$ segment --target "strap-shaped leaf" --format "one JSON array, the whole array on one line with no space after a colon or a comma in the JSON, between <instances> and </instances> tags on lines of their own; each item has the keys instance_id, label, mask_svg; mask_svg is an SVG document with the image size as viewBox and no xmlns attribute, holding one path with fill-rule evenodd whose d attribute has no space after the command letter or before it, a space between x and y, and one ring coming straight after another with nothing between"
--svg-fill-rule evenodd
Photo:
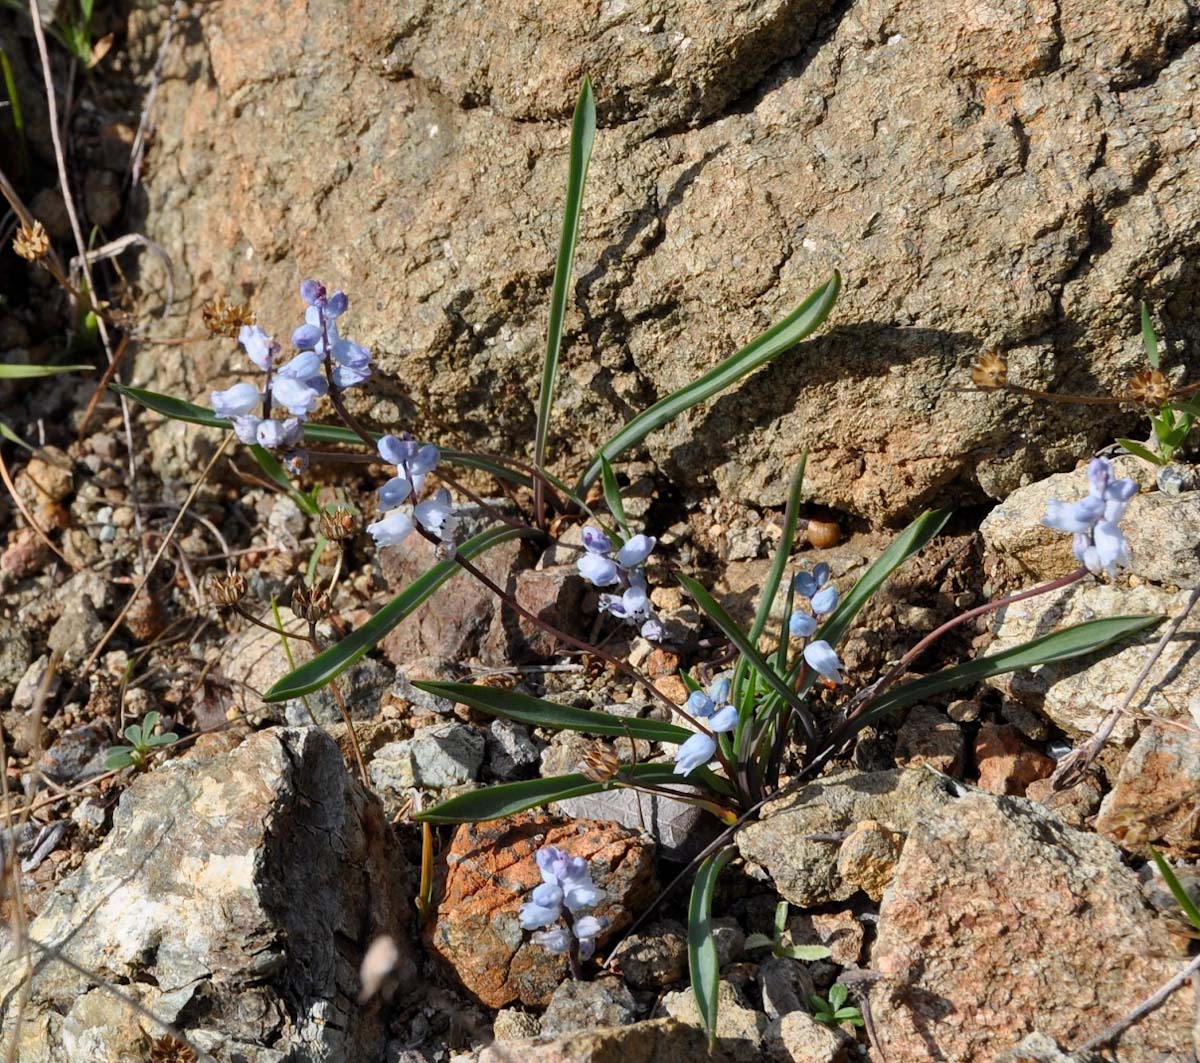
<instances>
[{"instance_id":1,"label":"strap-shaped leaf","mask_svg":"<svg viewBox=\"0 0 1200 1063\"><path fill-rule=\"evenodd\" d=\"M756 644L766 627L774 600L789 562L799 518L799 510L807 458L806 449L792 475L785 512L782 533L769 573L761 591L757 610L748 638ZM788 620L786 616L784 622L785 628Z\"/></svg>"},{"instance_id":2,"label":"strap-shaped leaf","mask_svg":"<svg viewBox=\"0 0 1200 1063\"><path fill-rule=\"evenodd\" d=\"M711 1052L715 1044L719 996L719 963L712 923L712 902L717 880L722 870L733 858L737 851L735 847L730 846L708 856L699 866L690 897L688 919L688 946L690 978L698 1009Z\"/></svg>"},{"instance_id":3,"label":"strap-shaped leaf","mask_svg":"<svg viewBox=\"0 0 1200 1063\"><path fill-rule=\"evenodd\" d=\"M464 683L421 681L412 685L433 695L464 704L492 715L508 718L533 726L556 730L569 730L612 737L631 736L649 741L679 744L692 737L695 732L672 723L621 716L563 705L516 691Z\"/></svg>"},{"instance_id":4,"label":"strap-shaped leaf","mask_svg":"<svg viewBox=\"0 0 1200 1063\"><path fill-rule=\"evenodd\" d=\"M413 816L416 821L434 824L450 824L485 821L504 817L553 802L593 794L613 784L592 782L579 772L566 775L535 779L483 788L457 796ZM673 774L673 764L652 763L623 768L621 774L649 784L679 783L679 778Z\"/></svg>"},{"instance_id":5,"label":"strap-shaped leaf","mask_svg":"<svg viewBox=\"0 0 1200 1063\"><path fill-rule=\"evenodd\" d=\"M386 634L425 601L444 583L463 570L452 559L437 563L415 580L389 603L351 634L279 680L263 696L268 703L284 701L322 688L371 650ZM500 544L518 537L537 534L531 530L507 527L495 527L479 534L457 548L460 556L471 559Z\"/></svg>"},{"instance_id":6,"label":"strap-shaped leaf","mask_svg":"<svg viewBox=\"0 0 1200 1063\"><path fill-rule=\"evenodd\" d=\"M110 388L145 407L172 419L228 431L233 428L229 419L219 418L209 409L184 400L143 389L112 382ZM530 477L503 464L476 454L443 448L440 458L450 463L481 470L502 480L528 487L531 483ZM304 437L307 442L361 446L362 442L355 432L346 427L305 422ZM375 439L381 438L382 433L370 432Z\"/></svg>"},{"instance_id":7,"label":"strap-shaped leaf","mask_svg":"<svg viewBox=\"0 0 1200 1063\"><path fill-rule=\"evenodd\" d=\"M815 725L806 704L791 688L787 681L779 675L724 609L697 580L679 573L676 577L701 609L734 645L742 656L776 694L792 706L805 729L810 741L816 741Z\"/></svg>"},{"instance_id":8,"label":"strap-shaped leaf","mask_svg":"<svg viewBox=\"0 0 1200 1063\"><path fill-rule=\"evenodd\" d=\"M25 364L0 364L0 380L40 378L70 372L89 372L94 371L95 367L91 365L63 365Z\"/></svg>"},{"instance_id":9,"label":"strap-shaped leaf","mask_svg":"<svg viewBox=\"0 0 1200 1063\"><path fill-rule=\"evenodd\" d=\"M608 509L619 529L621 535L626 541L630 538L631 534L619 488L613 468L606 458L601 457L603 491Z\"/></svg>"},{"instance_id":10,"label":"strap-shaped leaf","mask_svg":"<svg viewBox=\"0 0 1200 1063\"><path fill-rule=\"evenodd\" d=\"M1086 621L997 653L966 662L893 688L871 703L870 708L850 723L857 728L886 714L936 695L1002 674L1087 655L1101 650L1113 643L1160 623L1163 618L1157 615L1129 615Z\"/></svg>"},{"instance_id":11,"label":"strap-shaped leaf","mask_svg":"<svg viewBox=\"0 0 1200 1063\"><path fill-rule=\"evenodd\" d=\"M596 130L595 102L589 78L584 77L573 118L569 152L569 166L566 203L552 291L546 346L538 405L533 464L539 469L543 467L549 423L552 411L567 299L578 232L583 193Z\"/></svg>"},{"instance_id":12,"label":"strap-shaped leaf","mask_svg":"<svg viewBox=\"0 0 1200 1063\"><path fill-rule=\"evenodd\" d=\"M1140 307L1141 327L1144 347L1149 363L1153 369L1158 369L1160 365L1159 346L1147 304L1143 300Z\"/></svg>"},{"instance_id":13,"label":"strap-shaped leaf","mask_svg":"<svg viewBox=\"0 0 1200 1063\"><path fill-rule=\"evenodd\" d=\"M1183 913L1196 930L1200 930L1200 911L1170 866L1154 846L1149 846L1150 854L1163 878Z\"/></svg>"},{"instance_id":14,"label":"strap-shaped leaf","mask_svg":"<svg viewBox=\"0 0 1200 1063\"><path fill-rule=\"evenodd\" d=\"M807 337L823 323L836 301L841 285L840 273L835 271L832 277L812 294L790 315L695 381L661 400L631 420L598 451L577 485L575 495L583 496L601 472L600 456L613 460L628 448L640 442L654 430L671 421L688 409L725 389Z\"/></svg>"}]
</instances>

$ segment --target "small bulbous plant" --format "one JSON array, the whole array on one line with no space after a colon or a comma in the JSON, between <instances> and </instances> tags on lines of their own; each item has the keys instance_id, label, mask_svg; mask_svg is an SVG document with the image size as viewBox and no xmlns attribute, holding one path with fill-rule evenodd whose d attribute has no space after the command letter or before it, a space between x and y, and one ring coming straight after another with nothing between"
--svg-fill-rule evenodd
<instances>
[{"instance_id":1,"label":"small bulbous plant","mask_svg":"<svg viewBox=\"0 0 1200 1063\"><path fill-rule=\"evenodd\" d=\"M789 316L690 384L634 416L601 445L573 485L547 468L546 448L581 200L595 128L595 103L585 80L572 124L566 211L554 278L532 453L504 456L458 451L419 441L404 431L367 430L348 410L342 392L369 380L371 353L340 336L338 323L350 304L347 295L310 280L300 285L306 320L289 337L296 352L283 362L280 345L258 325L238 324L238 340L263 377L212 393L213 410L131 387L120 391L165 415L234 432L274 481L334 539L338 528L290 477L348 455L380 462L394 470L378 487L377 518L366 526L378 549L408 549L415 535L433 546L432 567L365 623L282 678L264 696L272 703L296 698L329 685L337 698L335 680L451 578L464 573L490 590L514 613L567 646L606 663L622 681L634 684L666 711L666 721L586 710L496 686L438 682L414 684L431 694L531 726L662 744L675 750L664 758L625 765L613 754L590 758L581 771L471 791L415 815L426 826L488 820L607 789L626 788L691 804L716 816L727 829L698 857L689 910L689 958L694 992L710 1038L715 1030L718 974L710 911L719 873L733 859L732 831L771 798L817 773L869 723L922 700L1005 672L1088 654L1156 622L1158 617L1132 616L1088 621L1005 651L902 682L911 665L950 629L1016 600L1054 591L1095 573L1112 573L1128 556L1118 527L1129 492L1104 463L1091 471L1092 494L1080 503L1052 507L1048 522L1073 535L1080 567L1069 576L958 615L920 640L879 678L849 677L837 650L859 613L899 566L937 535L951 515L947 509L925 512L849 588L839 587L827 564L788 576L803 494L803 459L792 476L781 537L748 631L743 630L700 582L681 572L674 577L726 643L716 659L680 676L690 692L679 705L627 660L566 632L524 607L474 563L480 554L519 537L550 545L554 528L583 523L577 571L601 591L600 610L652 641L667 635L651 604L646 564L658 545L653 537L629 526L612 463L654 431L795 345L823 323L841 290L837 273ZM606 928L586 911L601 899L583 863L560 850L542 850L536 859L545 879L522 909L521 924L548 950L565 954L578 975ZM457 467L482 472L529 493L530 513L497 513L456 479ZM487 530L459 542L454 496L473 503L495 522ZM310 417L326 397L341 424L313 423ZM222 587L220 601L233 611L242 586ZM316 450L319 443L338 444L337 453ZM590 490L599 482L604 505ZM794 767L783 780L785 756Z\"/></svg>"},{"instance_id":2,"label":"small bulbous plant","mask_svg":"<svg viewBox=\"0 0 1200 1063\"><path fill-rule=\"evenodd\" d=\"M110 747L105 755L105 769L111 771L132 767L139 770L147 767L153 753L178 741L180 736L173 732L154 734L162 716L156 711L149 711L138 724L133 722L124 729L123 736L127 744Z\"/></svg>"},{"instance_id":3,"label":"small bulbous plant","mask_svg":"<svg viewBox=\"0 0 1200 1063\"><path fill-rule=\"evenodd\" d=\"M865 1024L859 1008L845 1005L850 993L843 983L836 983L830 988L826 999L815 993L809 995L809 1004L812 1009L811 1015L815 1020L831 1027L845 1023L862 1028Z\"/></svg>"}]
</instances>

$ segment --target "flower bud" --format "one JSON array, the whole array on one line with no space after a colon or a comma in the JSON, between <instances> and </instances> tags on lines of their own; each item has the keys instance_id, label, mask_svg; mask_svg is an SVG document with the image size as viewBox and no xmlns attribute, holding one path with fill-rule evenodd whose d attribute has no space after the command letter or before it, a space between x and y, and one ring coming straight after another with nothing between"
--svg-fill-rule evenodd
<instances>
[{"instance_id":1,"label":"flower bud","mask_svg":"<svg viewBox=\"0 0 1200 1063\"><path fill-rule=\"evenodd\" d=\"M319 520L319 532L327 541L344 541L353 537L356 531L357 521L354 511L347 506L339 504L331 509L322 511Z\"/></svg>"},{"instance_id":2,"label":"flower bud","mask_svg":"<svg viewBox=\"0 0 1200 1063\"><path fill-rule=\"evenodd\" d=\"M611 745L605 744L590 749L585 753L579 765L580 772L592 782L603 783L613 779L617 774L621 765L614 749Z\"/></svg>"},{"instance_id":3,"label":"flower bud","mask_svg":"<svg viewBox=\"0 0 1200 1063\"><path fill-rule=\"evenodd\" d=\"M214 573L209 576L207 583L207 592L211 600L220 607L228 607L237 604L245 595L247 588L245 577L239 572L231 571L225 575Z\"/></svg>"},{"instance_id":4,"label":"flower bud","mask_svg":"<svg viewBox=\"0 0 1200 1063\"><path fill-rule=\"evenodd\" d=\"M48 234L40 221L35 220L31 226L22 224L13 239L13 248L19 256L31 262L38 262L49 252L50 242Z\"/></svg>"},{"instance_id":5,"label":"flower bud","mask_svg":"<svg viewBox=\"0 0 1200 1063\"><path fill-rule=\"evenodd\" d=\"M301 579L297 579L293 587L290 605L292 612L303 619L311 623L315 623L324 618L330 612L330 605L328 595L315 588L308 588Z\"/></svg>"}]
</instances>

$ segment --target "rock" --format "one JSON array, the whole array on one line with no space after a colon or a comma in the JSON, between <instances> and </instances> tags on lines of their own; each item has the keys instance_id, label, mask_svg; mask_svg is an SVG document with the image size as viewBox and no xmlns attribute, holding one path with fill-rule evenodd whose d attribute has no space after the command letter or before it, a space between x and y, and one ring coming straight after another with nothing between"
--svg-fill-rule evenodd
<instances>
[{"instance_id":1,"label":"rock","mask_svg":"<svg viewBox=\"0 0 1200 1063\"><path fill-rule=\"evenodd\" d=\"M722 980L718 986L717 1044L732 1060L753 1063L761 1058L761 1047L768 1021L765 1015L748 1007L736 988L727 981ZM702 1025L694 994L690 988L664 995L656 1010L656 1015L666 1015L698 1028Z\"/></svg>"},{"instance_id":2,"label":"rock","mask_svg":"<svg viewBox=\"0 0 1200 1063\"><path fill-rule=\"evenodd\" d=\"M142 1044L141 1015L116 1005L91 972L99 971L154 1014L176 1025L219 1060L374 1059L381 1055L387 1031L380 1003L357 1004L359 961L374 936L390 933L400 950L400 984L411 993L417 968L410 931L411 876L377 804L351 779L332 740L318 729L255 732L233 750L222 750L220 740L200 740L190 753L138 776L119 800L110 834L53 893L29 931L36 939L60 949L81 971L56 962L38 966L17 1043L19 1058L36 1063L79 1058L70 1045L89 1043L86 1059L143 1058L135 1052L123 1055L128 1037ZM23 966L14 964L11 949L6 958L4 1029L11 1036Z\"/></svg>"},{"instance_id":3,"label":"rock","mask_svg":"<svg viewBox=\"0 0 1200 1063\"><path fill-rule=\"evenodd\" d=\"M431 694L415 686L415 682L424 681L447 682L457 679L451 662L438 658L427 657L417 659L398 666L392 693L393 697L422 712L448 715L453 712L454 703L446 698Z\"/></svg>"},{"instance_id":4,"label":"rock","mask_svg":"<svg viewBox=\"0 0 1200 1063\"><path fill-rule=\"evenodd\" d=\"M904 836L873 820L858 823L841 844L837 856L837 871L845 886L861 888L872 900L879 901L891 879L903 845Z\"/></svg>"},{"instance_id":5,"label":"rock","mask_svg":"<svg viewBox=\"0 0 1200 1063\"><path fill-rule=\"evenodd\" d=\"M1018 1044L995 1057L995 1063L1094 1063L1097 1057L1091 1053L1077 1053L1063 1051L1054 1039L1036 1031L1024 1037Z\"/></svg>"},{"instance_id":6,"label":"rock","mask_svg":"<svg viewBox=\"0 0 1200 1063\"><path fill-rule=\"evenodd\" d=\"M769 1019L775 1020L789 1013L806 1008L809 995L815 991L813 980L805 966L797 960L768 954L759 964L758 977L764 1011Z\"/></svg>"},{"instance_id":7,"label":"rock","mask_svg":"<svg viewBox=\"0 0 1200 1063\"><path fill-rule=\"evenodd\" d=\"M104 771L104 754L110 744L106 728L99 724L94 723L66 730L56 738L39 760L38 768L59 784L68 786Z\"/></svg>"},{"instance_id":8,"label":"rock","mask_svg":"<svg viewBox=\"0 0 1200 1063\"><path fill-rule=\"evenodd\" d=\"M947 708L947 714L951 720L960 723L975 722L981 717L983 706L976 700L961 699L951 702Z\"/></svg>"},{"instance_id":9,"label":"rock","mask_svg":"<svg viewBox=\"0 0 1200 1063\"><path fill-rule=\"evenodd\" d=\"M1194 588L1200 584L1200 551L1195 532L1200 525L1200 491L1195 490L1174 496L1158 491L1136 496L1131 502L1126 519L1122 524L1129 543L1133 573L1144 580L1186 588Z\"/></svg>"},{"instance_id":10,"label":"rock","mask_svg":"<svg viewBox=\"0 0 1200 1063\"><path fill-rule=\"evenodd\" d=\"M781 1063L845 1063L850 1058L849 1051L854 1042L843 1030L827 1026L815 1020L805 1011L792 1011L769 1025L765 1035L766 1047L770 1058Z\"/></svg>"},{"instance_id":11,"label":"rock","mask_svg":"<svg viewBox=\"0 0 1200 1063\"><path fill-rule=\"evenodd\" d=\"M871 989L870 1002L878 1037L887 1057L912 1062L945 1058L968 1063L988 1061L1035 1029L1068 1044L1077 1044L1116 1021L1179 968L1165 920L1158 919L1144 902L1136 874L1123 865L1119 851L1103 838L1060 826L1027 801L972 792L914 823L881 910L870 966L886 977ZM1193 994L1187 986L1170 997L1150 1022L1134 1024L1116 1043L1117 1058L1133 1060L1183 1059L1191 1051ZM1046 985L1072 986L1072 992L1046 993Z\"/></svg>"},{"instance_id":12,"label":"rock","mask_svg":"<svg viewBox=\"0 0 1200 1063\"><path fill-rule=\"evenodd\" d=\"M1044 716L1073 737L1091 737L1114 705L1120 704L1132 680L1141 670L1161 630L1149 629L1098 654L988 679L988 684ZM1089 581L1010 605L1001 612L988 654L998 653L1057 629L1099 617L1139 614L1175 615L1186 601L1187 592L1172 593L1146 585L1128 588ZM1200 655L1188 653L1185 639L1170 641L1131 706L1117 722L1112 737L1117 744L1132 739L1138 715L1173 717L1177 711L1171 707L1200 696Z\"/></svg>"},{"instance_id":13,"label":"rock","mask_svg":"<svg viewBox=\"0 0 1200 1063\"><path fill-rule=\"evenodd\" d=\"M716 917L711 920L714 942L716 947L718 966L725 967L743 957L746 936L737 920L729 917Z\"/></svg>"},{"instance_id":14,"label":"rock","mask_svg":"<svg viewBox=\"0 0 1200 1063\"><path fill-rule=\"evenodd\" d=\"M1102 782L1093 769L1072 787L1058 791L1054 790L1050 779L1040 779L1030 783L1024 795L1028 799L1036 802L1045 810L1067 826L1081 831L1087 826L1100 805L1104 790Z\"/></svg>"},{"instance_id":15,"label":"rock","mask_svg":"<svg viewBox=\"0 0 1200 1063\"><path fill-rule=\"evenodd\" d=\"M493 1033L497 1042L522 1039L539 1036L541 1030L541 1022L537 1016L517 1009L505 1008L498 1012L494 1022Z\"/></svg>"},{"instance_id":16,"label":"rock","mask_svg":"<svg viewBox=\"0 0 1200 1063\"><path fill-rule=\"evenodd\" d=\"M592 981L565 980L554 992L541 1019L541 1031L543 1035L557 1035L599 1027L624 1026L637 1019L637 1009L630 991L619 979L607 977Z\"/></svg>"},{"instance_id":17,"label":"rock","mask_svg":"<svg viewBox=\"0 0 1200 1063\"><path fill-rule=\"evenodd\" d=\"M679 981L687 975L687 932L685 926L670 920L648 924L644 931L626 938L614 962L615 968L632 987L639 989L657 989Z\"/></svg>"},{"instance_id":18,"label":"rock","mask_svg":"<svg viewBox=\"0 0 1200 1063\"><path fill-rule=\"evenodd\" d=\"M95 225L103 227L109 225L116 220L121 211L122 205L119 179L113 171L92 167L85 174L83 189L85 210L90 221Z\"/></svg>"},{"instance_id":19,"label":"rock","mask_svg":"<svg viewBox=\"0 0 1200 1063\"><path fill-rule=\"evenodd\" d=\"M381 702L395 682L393 672L387 665L370 657L364 657L344 673L337 682L352 719L365 722L377 719ZM282 702L283 716L290 726L301 727L310 725L314 716L318 724L327 727L343 724L343 716L329 689L323 688L300 698ZM302 651L297 653L297 645L294 641L290 643L297 664L308 657ZM286 665L280 672L280 678L289 671ZM275 661L273 654L269 659Z\"/></svg>"},{"instance_id":20,"label":"rock","mask_svg":"<svg viewBox=\"0 0 1200 1063\"><path fill-rule=\"evenodd\" d=\"M31 663L22 676L12 696L11 706L14 711L21 711L31 709L42 696L43 688L47 697L51 697L58 692L61 680L56 669L51 675L51 660L49 655L43 655Z\"/></svg>"},{"instance_id":21,"label":"rock","mask_svg":"<svg viewBox=\"0 0 1200 1063\"><path fill-rule=\"evenodd\" d=\"M87 598L80 598L67 603L63 613L50 630L47 640L49 648L60 653L63 668L71 672L82 665L105 632L106 625L101 621Z\"/></svg>"},{"instance_id":22,"label":"rock","mask_svg":"<svg viewBox=\"0 0 1200 1063\"><path fill-rule=\"evenodd\" d=\"M373 781L380 786L446 789L474 780L483 762L485 742L483 736L469 726L456 722L447 722L420 730L410 739L390 743L378 750L368 770Z\"/></svg>"},{"instance_id":23,"label":"rock","mask_svg":"<svg viewBox=\"0 0 1200 1063\"><path fill-rule=\"evenodd\" d=\"M12 620L2 619L0 623L0 707L6 706L11 699L19 683L33 659L33 647L24 626Z\"/></svg>"},{"instance_id":24,"label":"rock","mask_svg":"<svg viewBox=\"0 0 1200 1063\"><path fill-rule=\"evenodd\" d=\"M74 490L73 461L62 449L52 446L46 446L33 456L17 476L15 483L18 492L25 501L39 507L49 503L62 502L69 498Z\"/></svg>"},{"instance_id":25,"label":"rock","mask_svg":"<svg viewBox=\"0 0 1200 1063\"><path fill-rule=\"evenodd\" d=\"M1024 796L1029 783L1050 777L1055 767L1055 762L1029 745L1014 727L985 723L980 726L975 745L975 757L979 775L979 787L992 793Z\"/></svg>"},{"instance_id":26,"label":"rock","mask_svg":"<svg viewBox=\"0 0 1200 1063\"><path fill-rule=\"evenodd\" d=\"M933 706L917 705L912 708L897 734L895 753L896 764L901 767L917 767L926 764L948 775L962 776L965 742L962 730L945 714Z\"/></svg>"},{"instance_id":27,"label":"rock","mask_svg":"<svg viewBox=\"0 0 1200 1063\"><path fill-rule=\"evenodd\" d=\"M858 965L861 957L865 936L863 925L850 910L840 910L835 912L812 913L811 919L817 940L831 949L831 961L843 967L853 967Z\"/></svg>"},{"instance_id":28,"label":"rock","mask_svg":"<svg viewBox=\"0 0 1200 1063\"><path fill-rule=\"evenodd\" d=\"M539 760L539 748L525 726L506 719L496 718L490 725L485 739L488 770L495 779L504 781L527 777Z\"/></svg>"},{"instance_id":29,"label":"rock","mask_svg":"<svg viewBox=\"0 0 1200 1063\"><path fill-rule=\"evenodd\" d=\"M1114 786L1104 799L1095 826L1096 831L1132 853L1144 855L1147 844L1153 843L1179 859L1192 859L1200 850L1200 826L1197 822L1196 796L1200 786L1200 740L1192 727L1165 722L1151 722L1141 734L1122 764Z\"/></svg>"},{"instance_id":30,"label":"rock","mask_svg":"<svg viewBox=\"0 0 1200 1063\"><path fill-rule=\"evenodd\" d=\"M591 619L581 611L582 597L587 586L573 565L540 569L525 569L516 573L511 593L521 607L559 630L576 637L581 637ZM548 658L562 648L561 640L509 609L503 608L495 612L483 655L491 659L517 662Z\"/></svg>"},{"instance_id":31,"label":"rock","mask_svg":"<svg viewBox=\"0 0 1200 1063\"><path fill-rule=\"evenodd\" d=\"M473 1063L513 1063L515 1058L525 1063L689 1063L702 1058L717 1063L725 1063L730 1058L720 1050L709 1054L702 1031L669 1018L634 1023L626 1026L579 1031L552 1038L517 1041L497 1041L471 1057Z\"/></svg>"},{"instance_id":32,"label":"rock","mask_svg":"<svg viewBox=\"0 0 1200 1063\"><path fill-rule=\"evenodd\" d=\"M735 837L743 858L765 867L781 897L805 908L850 898L860 886L843 880L839 871L839 847L843 842L842 834L869 819L890 831L903 834L950 799L938 776L922 768L864 773L852 771L824 777L763 808L760 821L748 823Z\"/></svg>"},{"instance_id":33,"label":"rock","mask_svg":"<svg viewBox=\"0 0 1200 1063\"><path fill-rule=\"evenodd\" d=\"M459 827L437 875L438 909L425 935L430 949L477 999L489 1007L500 1008L518 1000L527 1005L544 1005L564 976L566 960L536 946L520 928L516 916L531 889L542 880L533 856L543 845L556 845L589 860L594 881L608 896L596 913L610 922L597 944L601 951L654 894L653 846L632 832L607 824L584 821L566 823L528 812L515 818Z\"/></svg>"}]
</instances>

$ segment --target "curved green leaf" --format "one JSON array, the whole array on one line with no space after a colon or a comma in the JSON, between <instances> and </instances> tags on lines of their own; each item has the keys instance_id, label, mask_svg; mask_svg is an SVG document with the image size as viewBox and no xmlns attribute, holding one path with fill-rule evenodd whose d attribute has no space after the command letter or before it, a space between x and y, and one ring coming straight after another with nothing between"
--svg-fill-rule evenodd
<instances>
[{"instance_id":1,"label":"curved green leaf","mask_svg":"<svg viewBox=\"0 0 1200 1063\"><path fill-rule=\"evenodd\" d=\"M855 730L879 717L930 697L1002 674L1087 655L1098 651L1122 639L1160 623L1163 617L1155 615L1131 615L1091 620L1054 632L1001 652L966 662L893 688L871 703L869 709L842 726L839 737L845 738L846 728L852 725Z\"/></svg>"},{"instance_id":2,"label":"curved green leaf","mask_svg":"<svg viewBox=\"0 0 1200 1063\"><path fill-rule=\"evenodd\" d=\"M91 365L62 365L22 364L0 364L0 380L13 379L25 379L38 378L70 372L87 372L94 371L95 367Z\"/></svg>"},{"instance_id":3,"label":"curved green leaf","mask_svg":"<svg viewBox=\"0 0 1200 1063\"><path fill-rule=\"evenodd\" d=\"M814 722L806 704L791 688L786 679L779 675L724 609L697 580L682 574L677 574L677 578L699 607L734 645L742 656L767 685L780 697L790 704L801 722L810 741L815 741L817 736Z\"/></svg>"},{"instance_id":4,"label":"curved green leaf","mask_svg":"<svg viewBox=\"0 0 1200 1063\"><path fill-rule=\"evenodd\" d=\"M584 77L573 118L569 152L569 168L565 209L552 291L545 357L538 404L534 451L534 466L543 468L548 429L552 410L568 292L578 232L583 192L596 130L596 111L590 80Z\"/></svg>"},{"instance_id":5,"label":"curved green leaf","mask_svg":"<svg viewBox=\"0 0 1200 1063\"><path fill-rule=\"evenodd\" d=\"M153 411L172 419L228 431L232 429L231 421L216 416L211 410L190 402L144 389L114 383L109 385L112 390ZM530 477L498 462L477 454L450 449L441 449L441 459L449 463L480 470L500 479L526 487L532 485ZM304 439L310 443L344 444L361 447L362 441L350 428L307 422L304 427ZM379 439L383 433L369 432L374 438Z\"/></svg>"},{"instance_id":6,"label":"curved green leaf","mask_svg":"<svg viewBox=\"0 0 1200 1063\"><path fill-rule=\"evenodd\" d=\"M807 457L806 449L792 475L785 512L782 534L766 580L762 589L755 617L748 637L755 645L763 633L769 620L771 608L790 558L798 522Z\"/></svg>"},{"instance_id":7,"label":"curved green leaf","mask_svg":"<svg viewBox=\"0 0 1200 1063\"><path fill-rule=\"evenodd\" d=\"M277 681L263 696L267 702L281 702L319 689L334 679L368 652L391 630L433 594L446 581L463 570L452 559L437 563L415 580L369 620L345 638ZM467 559L473 558L502 543L519 537L537 534L531 530L507 527L494 527L470 539L458 548L458 554Z\"/></svg>"},{"instance_id":8,"label":"curved green leaf","mask_svg":"<svg viewBox=\"0 0 1200 1063\"><path fill-rule=\"evenodd\" d=\"M587 710L559 704L516 691L464 683L423 681L412 684L433 695L464 704L486 713L553 730L569 730L612 737L630 736L651 741L679 744L692 737L695 732L674 724Z\"/></svg>"},{"instance_id":9,"label":"curved green leaf","mask_svg":"<svg viewBox=\"0 0 1200 1063\"><path fill-rule=\"evenodd\" d=\"M841 285L841 274L835 271L832 277L812 294L790 315L695 381L661 400L631 420L600 448L577 485L575 494L582 496L601 471L600 456L612 461L624 451L642 440L654 430L671 421L688 409L723 390L807 337L823 323L836 301Z\"/></svg>"},{"instance_id":10,"label":"curved green leaf","mask_svg":"<svg viewBox=\"0 0 1200 1063\"><path fill-rule=\"evenodd\" d=\"M1161 855L1155 847L1151 845L1149 849L1151 856L1168 887L1183 913L1196 930L1200 930L1200 911L1171 867Z\"/></svg>"},{"instance_id":11,"label":"curved green leaf","mask_svg":"<svg viewBox=\"0 0 1200 1063\"><path fill-rule=\"evenodd\" d=\"M601 791L613 784L592 782L579 772L566 775L536 779L482 788L452 798L413 816L416 821L434 824L452 824L484 821L501 818L552 802L583 796ZM654 763L622 768L621 776L631 776L641 782L653 784L680 783L673 771L673 764Z\"/></svg>"},{"instance_id":12,"label":"curved green leaf","mask_svg":"<svg viewBox=\"0 0 1200 1063\"><path fill-rule=\"evenodd\" d=\"M1149 364L1154 369L1160 368L1160 362L1158 342L1147 304L1142 300L1140 307L1140 314L1143 343Z\"/></svg>"},{"instance_id":13,"label":"curved green leaf","mask_svg":"<svg viewBox=\"0 0 1200 1063\"><path fill-rule=\"evenodd\" d=\"M719 994L719 965L711 918L712 901L716 883L720 873L737 852L736 847L730 846L707 857L699 867L690 896L688 918L688 946L690 978L697 1005L711 1052L715 1044Z\"/></svg>"},{"instance_id":14,"label":"curved green leaf","mask_svg":"<svg viewBox=\"0 0 1200 1063\"><path fill-rule=\"evenodd\" d=\"M603 491L608 509L619 529L621 535L626 540L631 537L629 526L616 477L611 465L607 459L601 456L602 478Z\"/></svg>"},{"instance_id":15,"label":"curved green leaf","mask_svg":"<svg viewBox=\"0 0 1200 1063\"><path fill-rule=\"evenodd\" d=\"M250 450L261 470L295 502L302 510L312 516L320 516L320 508L311 496L297 489L279 461L266 449L257 444L252 444Z\"/></svg>"}]
</instances>

